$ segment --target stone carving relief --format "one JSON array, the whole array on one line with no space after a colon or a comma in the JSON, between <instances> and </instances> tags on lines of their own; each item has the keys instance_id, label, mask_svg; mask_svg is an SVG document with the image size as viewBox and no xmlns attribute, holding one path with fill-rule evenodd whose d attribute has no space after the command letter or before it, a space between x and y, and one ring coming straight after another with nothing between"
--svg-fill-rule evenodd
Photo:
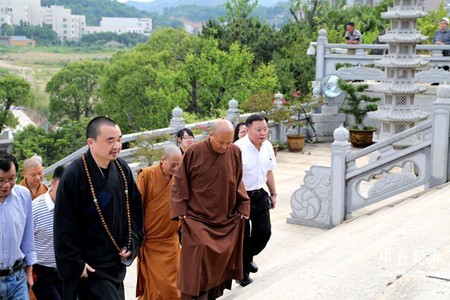
<instances>
[{"instance_id":1,"label":"stone carving relief","mask_svg":"<svg viewBox=\"0 0 450 300\"><path fill-rule=\"evenodd\" d=\"M369 189L368 197L370 198L373 197L384 194L385 192L394 190L404 186L418 179L414 174L410 173L393 174L385 173L383 177Z\"/></svg>"},{"instance_id":2,"label":"stone carving relief","mask_svg":"<svg viewBox=\"0 0 450 300\"><path fill-rule=\"evenodd\" d=\"M293 194L291 198L291 203L292 211L291 216L294 218L309 221L316 221L327 224L330 224L331 204L331 168L327 166L316 166L311 167L310 171L306 171L306 175L304 178L304 184L297 190Z\"/></svg>"},{"instance_id":3,"label":"stone carving relief","mask_svg":"<svg viewBox=\"0 0 450 300\"><path fill-rule=\"evenodd\" d=\"M414 77L418 80L423 83L442 83L447 82L445 83L450 83L450 72L446 71L443 69L436 66L435 68L420 72Z\"/></svg>"},{"instance_id":4,"label":"stone carving relief","mask_svg":"<svg viewBox=\"0 0 450 300\"><path fill-rule=\"evenodd\" d=\"M334 73L342 78L342 79L347 80L379 80L383 79L384 73L384 72L379 69L375 68L369 68L358 64L357 66L353 67L345 67L341 68Z\"/></svg>"}]
</instances>

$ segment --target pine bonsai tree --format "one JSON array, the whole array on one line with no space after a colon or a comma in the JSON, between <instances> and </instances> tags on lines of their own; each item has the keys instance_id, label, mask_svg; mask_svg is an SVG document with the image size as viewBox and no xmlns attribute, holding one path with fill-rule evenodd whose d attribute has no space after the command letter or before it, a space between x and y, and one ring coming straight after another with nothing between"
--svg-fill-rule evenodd
<instances>
[{"instance_id":1,"label":"pine bonsai tree","mask_svg":"<svg viewBox=\"0 0 450 300\"><path fill-rule=\"evenodd\" d=\"M357 94L364 92L369 86L365 84L355 86L350 83L348 83L343 80L339 80L338 83L339 88L347 93L345 100L345 106L340 109L340 111L346 114L351 115L354 117L355 124L354 129L363 130L370 130L373 128L364 127L363 122L368 112L372 111L376 111L378 107L376 103L381 99L378 97L370 97L366 95L362 94Z\"/></svg>"}]
</instances>

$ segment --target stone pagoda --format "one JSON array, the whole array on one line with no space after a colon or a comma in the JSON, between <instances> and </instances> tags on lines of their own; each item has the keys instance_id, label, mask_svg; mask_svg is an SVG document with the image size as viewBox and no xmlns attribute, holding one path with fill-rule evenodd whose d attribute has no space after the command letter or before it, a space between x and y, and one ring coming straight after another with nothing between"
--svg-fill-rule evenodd
<instances>
[{"instance_id":1,"label":"stone pagoda","mask_svg":"<svg viewBox=\"0 0 450 300\"><path fill-rule=\"evenodd\" d=\"M418 0L395 0L394 7L390 7L387 12L381 14L382 18L391 19L391 28L387 31L385 35L379 37L379 40L389 45L389 50L388 54L384 55L383 59L375 62L376 66L380 67L384 67L384 78L379 85L374 86L374 91L385 94L383 105L379 105L378 111L368 113L369 118L381 121L381 129L379 135L374 137L374 140L379 142L389 137L413 127L415 123L427 118L428 114L419 110L418 106L414 104L415 94L425 92L426 87L417 84L415 77L415 72L416 68L422 68L429 63L421 59L416 54L416 44L426 41L427 37L422 35L420 31L416 30L417 26L417 18L425 16L427 14L418 7ZM396 146L406 146L414 144L416 137L414 137L403 141Z\"/></svg>"}]
</instances>

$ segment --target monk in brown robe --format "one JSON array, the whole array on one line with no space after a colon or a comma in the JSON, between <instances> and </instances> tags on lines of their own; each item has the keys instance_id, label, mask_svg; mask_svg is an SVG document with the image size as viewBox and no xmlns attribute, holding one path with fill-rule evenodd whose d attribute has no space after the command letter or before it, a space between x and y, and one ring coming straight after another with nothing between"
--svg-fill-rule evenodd
<instances>
[{"instance_id":1,"label":"monk in brown robe","mask_svg":"<svg viewBox=\"0 0 450 300\"><path fill-rule=\"evenodd\" d=\"M42 181L44 177L43 167L40 161L34 158L30 158L25 160L22 166L22 174L24 178L20 184L20 185L24 186L30 190L32 199L33 200L39 196L47 192L48 188Z\"/></svg>"},{"instance_id":2,"label":"monk in brown robe","mask_svg":"<svg viewBox=\"0 0 450 300\"><path fill-rule=\"evenodd\" d=\"M34 158L26 159L22 165L22 175L25 177L19 185L25 186L30 192L32 200L46 193L48 189L46 185L42 183L44 176L43 166L39 160ZM32 290L30 288L29 293L30 300L37 300ZM34 280L37 280L35 274L33 273Z\"/></svg>"},{"instance_id":3,"label":"monk in brown robe","mask_svg":"<svg viewBox=\"0 0 450 300\"><path fill-rule=\"evenodd\" d=\"M180 259L180 247L178 235L178 231L180 226L179 221L170 219L170 211L171 189L174 182L174 175L182 160L181 150L175 146L168 146L164 151L163 157L158 165L149 167L142 170L139 175L137 181L137 185L142 197L144 209L144 220L145 240L140 250L138 258L138 277L136 295L141 300L180 300L180 293L177 288L177 281Z\"/></svg>"},{"instance_id":4,"label":"monk in brown robe","mask_svg":"<svg viewBox=\"0 0 450 300\"><path fill-rule=\"evenodd\" d=\"M234 128L228 120L219 120L214 125L209 138L188 148L184 155L183 160L175 176L175 182L172 190L171 213L171 218L180 218L182 227L182 245L180 269L178 280L178 287L181 291L183 300L200 299L214 299L222 295L225 288L231 289L232 279L243 279L242 250L245 221L248 217L250 209L250 203L242 181L242 165L240 149L233 144L233 134Z\"/></svg>"}]
</instances>

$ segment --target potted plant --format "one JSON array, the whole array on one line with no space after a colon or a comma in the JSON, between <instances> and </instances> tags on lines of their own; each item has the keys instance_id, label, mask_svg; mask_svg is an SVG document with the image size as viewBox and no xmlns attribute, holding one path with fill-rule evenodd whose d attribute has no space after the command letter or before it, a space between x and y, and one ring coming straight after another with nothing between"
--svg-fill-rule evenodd
<instances>
[{"instance_id":1,"label":"potted plant","mask_svg":"<svg viewBox=\"0 0 450 300\"><path fill-rule=\"evenodd\" d=\"M305 136L302 132L302 127L307 126L305 122L301 121L301 116L306 113L305 109L305 105L311 102L313 98L311 94L302 95L301 91L299 90L292 93L293 98L287 101L286 104L288 108L291 113L288 123L287 140L288 138L288 148L290 152L300 152L303 150L305 142Z\"/></svg>"},{"instance_id":2,"label":"potted plant","mask_svg":"<svg viewBox=\"0 0 450 300\"><path fill-rule=\"evenodd\" d=\"M277 156L277 153L280 142L278 139L274 139L272 142L272 144L275 156Z\"/></svg>"},{"instance_id":3,"label":"potted plant","mask_svg":"<svg viewBox=\"0 0 450 300\"><path fill-rule=\"evenodd\" d=\"M377 110L378 106L376 103L381 99L378 97L370 97L361 93L365 91L369 87L367 84L353 85L342 80L339 80L338 85L341 90L347 93L345 100L345 106L340 109L341 112L354 117L355 124L349 128L350 134L350 141L353 146L362 148L371 145L373 142L373 133L377 128L364 126L363 122L368 112Z\"/></svg>"}]
</instances>

